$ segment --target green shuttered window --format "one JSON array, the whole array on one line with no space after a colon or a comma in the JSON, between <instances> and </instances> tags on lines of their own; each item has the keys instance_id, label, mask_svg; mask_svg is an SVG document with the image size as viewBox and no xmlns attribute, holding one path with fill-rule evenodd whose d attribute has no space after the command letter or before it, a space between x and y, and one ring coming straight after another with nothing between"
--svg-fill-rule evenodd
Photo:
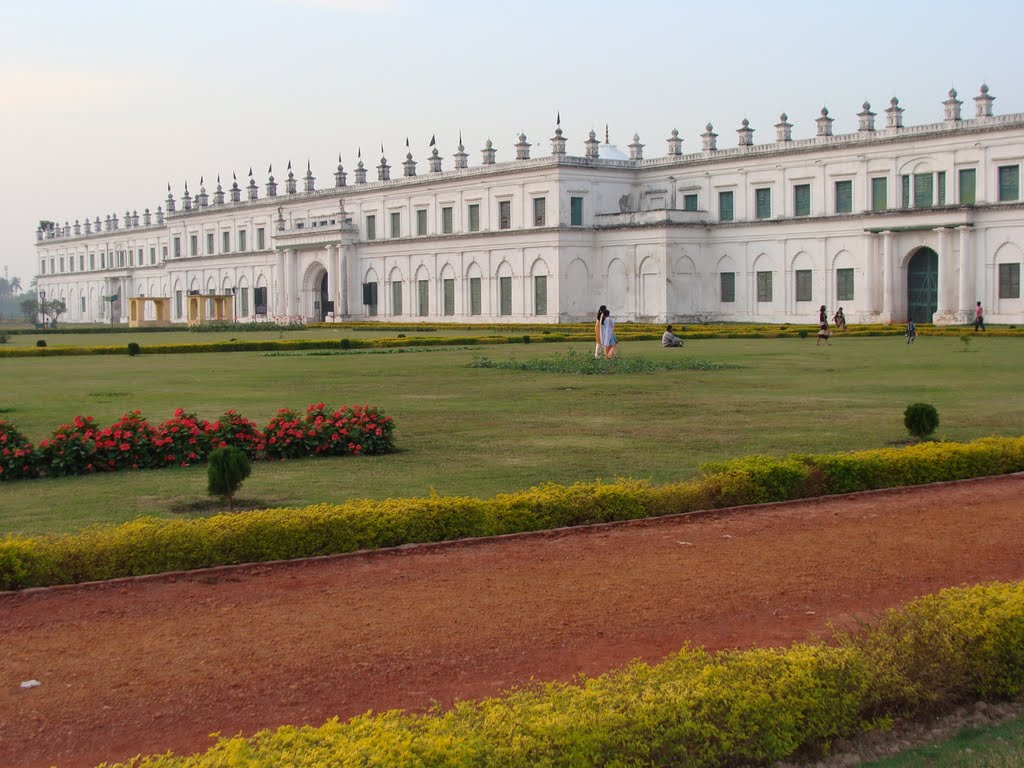
<instances>
[{"instance_id":1,"label":"green shuttered window","mask_svg":"<svg viewBox=\"0 0 1024 768\"><path fill-rule=\"evenodd\" d=\"M480 230L480 208L479 204L472 204L468 206L469 232L476 232Z\"/></svg>"},{"instance_id":2,"label":"green shuttered window","mask_svg":"<svg viewBox=\"0 0 1024 768\"><path fill-rule=\"evenodd\" d=\"M772 302L772 271L759 271L756 273L757 287L757 302Z\"/></svg>"},{"instance_id":3,"label":"green shuttered window","mask_svg":"<svg viewBox=\"0 0 1024 768\"><path fill-rule=\"evenodd\" d=\"M419 316L427 316L429 313L429 280L420 280L418 283L418 312Z\"/></svg>"},{"instance_id":4,"label":"green shuttered window","mask_svg":"<svg viewBox=\"0 0 1024 768\"><path fill-rule=\"evenodd\" d=\"M536 315L543 315L547 314L547 276L543 275L538 275L534 277L534 306Z\"/></svg>"},{"instance_id":5,"label":"green shuttered window","mask_svg":"<svg viewBox=\"0 0 1024 768\"><path fill-rule=\"evenodd\" d=\"M799 184L794 186L794 216L810 216L811 194L810 184ZM763 218L759 214L759 218Z\"/></svg>"},{"instance_id":6,"label":"green shuttered window","mask_svg":"<svg viewBox=\"0 0 1024 768\"><path fill-rule=\"evenodd\" d=\"M852 201L853 195L852 180L844 180L835 182L835 205L836 213L843 214L852 212Z\"/></svg>"},{"instance_id":7,"label":"green shuttered window","mask_svg":"<svg viewBox=\"0 0 1024 768\"><path fill-rule=\"evenodd\" d=\"M727 222L732 222L734 218L733 191L724 191L719 193L719 199L720 221Z\"/></svg>"},{"instance_id":8,"label":"green shuttered window","mask_svg":"<svg viewBox=\"0 0 1024 768\"><path fill-rule=\"evenodd\" d=\"M998 290L1000 299L1016 299L1020 298L1020 263L1007 263L998 265Z\"/></svg>"},{"instance_id":9,"label":"green shuttered window","mask_svg":"<svg viewBox=\"0 0 1024 768\"><path fill-rule=\"evenodd\" d=\"M735 272L725 272L720 274L721 300L724 303L730 303L735 301Z\"/></svg>"},{"instance_id":10,"label":"green shuttered window","mask_svg":"<svg viewBox=\"0 0 1024 768\"><path fill-rule=\"evenodd\" d=\"M914 174L914 208L929 208L933 206L933 174Z\"/></svg>"},{"instance_id":11,"label":"green shuttered window","mask_svg":"<svg viewBox=\"0 0 1024 768\"><path fill-rule=\"evenodd\" d=\"M771 188L760 188L755 190L755 215L757 219L767 219L771 217Z\"/></svg>"},{"instance_id":12,"label":"green shuttered window","mask_svg":"<svg viewBox=\"0 0 1024 768\"><path fill-rule=\"evenodd\" d=\"M976 169L961 169L959 172L959 202L963 205L974 205L976 202Z\"/></svg>"},{"instance_id":13,"label":"green shuttered window","mask_svg":"<svg viewBox=\"0 0 1024 768\"><path fill-rule=\"evenodd\" d=\"M795 274L796 284L796 301L812 301L812 270L796 270Z\"/></svg>"},{"instance_id":14,"label":"green shuttered window","mask_svg":"<svg viewBox=\"0 0 1024 768\"><path fill-rule=\"evenodd\" d=\"M583 226L583 197L570 197L570 226Z\"/></svg>"},{"instance_id":15,"label":"green shuttered window","mask_svg":"<svg viewBox=\"0 0 1024 768\"><path fill-rule=\"evenodd\" d=\"M508 316L512 314L512 277L499 277L500 295L500 315L504 316Z\"/></svg>"},{"instance_id":16,"label":"green shuttered window","mask_svg":"<svg viewBox=\"0 0 1024 768\"><path fill-rule=\"evenodd\" d=\"M447 206L442 208L442 234L453 234L453 207Z\"/></svg>"},{"instance_id":17,"label":"green shuttered window","mask_svg":"<svg viewBox=\"0 0 1024 768\"><path fill-rule=\"evenodd\" d=\"M470 280L470 314L474 316L478 316L482 314L482 301L481 278L473 276Z\"/></svg>"},{"instance_id":18,"label":"green shuttered window","mask_svg":"<svg viewBox=\"0 0 1024 768\"><path fill-rule=\"evenodd\" d=\"M1019 189L1019 166L1015 165L1003 166L998 168L998 198L999 202L1016 201L1020 198Z\"/></svg>"},{"instance_id":19,"label":"green shuttered window","mask_svg":"<svg viewBox=\"0 0 1024 768\"><path fill-rule=\"evenodd\" d=\"M446 316L453 316L455 313L455 283L454 279L443 279L443 314Z\"/></svg>"},{"instance_id":20,"label":"green shuttered window","mask_svg":"<svg viewBox=\"0 0 1024 768\"><path fill-rule=\"evenodd\" d=\"M888 206L887 199L887 177L876 177L871 179L871 196L872 194L871 206L873 211L879 211L886 210Z\"/></svg>"},{"instance_id":21,"label":"green shuttered window","mask_svg":"<svg viewBox=\"0 0 1024 768\"><path fill-rule=\"evenodd\" d=\"M936 174L936 203L939 207L945 205L946 201L946 173L943 171Z\"/></svg>"},{"instance_id":22,"label":"green shuttered window","mask_svg":"<svg viewBox=\"0 0 1024 768\"><path fill-rule=\"evenodd\" d=\"M684 210L689 211L697 211L699 202L697 194L686 194L684 197Z\"/></svg>"},{"instance_id":23,"label":"green shuttered window","mask_svg":"<svg viewBox=\"0 0 1024 768\"><path fill-rule=\"evenodd\" d=\"M911 203L910 192L910 175L901 175L901 199L900 203L902 208L909 208Z\"/></svg>"},{"instance_id":24,"label":"green shuttered window","mask_svg":"<svg viewBox=\"0 0 1024 768\"><path fill-rule=\"evenodd\" d=\"M402 302L402 286L401 282L396 281L391 283L392 301L392 315L397 316L401 316L403 311Z\"/></svg>"},{"instance_id":25,"label":"green shuttered window","mask_svg":"<svg viewBox=\"0 0 1024 768\"><path fill-rule=\"evenodd\" d=\"M851 268L842 268L836 270L837 292L837 300L842 301L850 301L854 300L854 270Z\"/></svg>"}]
</instances>

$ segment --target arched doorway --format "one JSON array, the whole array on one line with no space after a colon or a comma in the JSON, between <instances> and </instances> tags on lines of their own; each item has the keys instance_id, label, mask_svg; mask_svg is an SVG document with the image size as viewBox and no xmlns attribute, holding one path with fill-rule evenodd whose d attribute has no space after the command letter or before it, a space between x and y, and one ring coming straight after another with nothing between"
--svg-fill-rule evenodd
<instances>
[{"instance_id":1,"label":"arched doorway","mask_svg":"<svg viewBox=\"0 0 1024 768\"><path fill-rule=\"evenodd\" d=\"M294 313L306 321L317 322L323 322L330 311L328 273L324 266L319 261L315 261L308 266L301 279L301 292L298 303Z\"/></svg>"},{"instance_id":2,"label":"arched doorway","mask_svg":"<svg viewBox=\"0 0 1024 768\"><path fill-rule=\"evenodd\" d=\"M911 257L907 271L907 315L916 323L931 323L937 308L938 282L938 254L930 248L922 247Z\"/></svg>"},{"instance_id":3,"label":"arched doorway","mask_svg":"<svg viewBox=\"0 0 1024 768\"><path fill-rule=\"evenodd\" d=\"M325 270L319 283L319 295L317 303L318 310L317 317L319 322L323 322L329 312L333 312L335 308L330 304L329 297L328 274Z\"/></svg>"}]
</instances>

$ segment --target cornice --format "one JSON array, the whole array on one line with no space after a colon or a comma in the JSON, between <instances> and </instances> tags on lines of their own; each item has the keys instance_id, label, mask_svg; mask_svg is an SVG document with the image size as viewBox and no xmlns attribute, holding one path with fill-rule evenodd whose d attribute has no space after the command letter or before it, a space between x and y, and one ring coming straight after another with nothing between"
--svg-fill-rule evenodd
<instances>
[{"instance_id":1,"label":"cornice","mask_svg":"<svg viewBox=\"0 0 1024 768\"><path fill-rule=\"evenodd\" d=\"M877 147L935 138L980 135L1024 128L1024 112L1005 115L851 133L781 142L775 142L639 160L616 160L565 155L551 155L424 174L321 189L310 192L300 191L268 197L164 213L165 224L154 224L96 233L45 238L36 242L37 247L68 243L80 243L166 231L174 224L241 211L258 211L330 200L351 199L384 194L395 189L409 189L441 183L450 184L531 173L548 169L588 169L635 174L647 171L682 170L712 166L748 158L755 159L803 155L825 150Z\"/></svg>"}]
</instances>

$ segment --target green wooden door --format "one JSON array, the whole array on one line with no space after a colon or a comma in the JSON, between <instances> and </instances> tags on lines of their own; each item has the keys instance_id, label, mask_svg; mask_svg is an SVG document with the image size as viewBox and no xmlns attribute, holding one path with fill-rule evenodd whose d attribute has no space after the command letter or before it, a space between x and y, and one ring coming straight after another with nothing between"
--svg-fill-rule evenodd
<instances>
[{"instance_id":1,"label":"green wooden door","mask_svg":"<svg viewBox=\"0 0 1024 768\"><path fill-rule=\"evenodd\" d=\"M907 297L908 315L916 323L932 323L933 315L937 310L938 270L938 254L930 248L922 248L912 257L908 266L907 285Z\"/></svg>"}]
</instances>

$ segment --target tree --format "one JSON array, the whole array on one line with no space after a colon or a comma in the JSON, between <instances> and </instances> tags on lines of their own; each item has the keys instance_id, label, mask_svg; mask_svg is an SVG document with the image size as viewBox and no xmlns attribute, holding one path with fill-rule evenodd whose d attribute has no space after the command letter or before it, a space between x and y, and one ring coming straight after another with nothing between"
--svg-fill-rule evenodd
<instances>
[{"instance_id":1,"label":"tree","mask_svg":"<svg viewBox=\"0 0 1024 768\"><path fill-rule=\"evenodd\" d=\"M235 493L251 472L251 464L249 458L243 450L233 445L213 450L209 457L208 472L208 494L213 495L218 495L224 498L228 503L229 511L233 511L233 498Z\"/></svg>"},{"instance_id":2,"label":"tree","mask_svg":"<svg viewBox=\"0 0 1024 768\"><path fill-rule=\"evenodd\" d=\"M8 279L4 277L0 277L0 299L13 295L14 291Z\"/></svg>"},{"instance_id":3,"label":"tree","mask_svg":"<svg viewBox=\"0 0 1024 768\"><path fill-rule=\"evenodd\" d=\"M66 303L63 299L44 300L41 306L44 317L49 317L52 325L56 325L59 316L67 311Z\"/></svg>"},{"instance_id":4,"label":"tree","mask_svg":"<svg viewBox=\"0 0 1024 768\"><path fill-rule=\"evenodd\" d=\"M9 284L11 288L13 293L21 293L22 289L21 281L19 277L16 276L10 279Z\"/></svg>"},{"instance_id":5,"label":"tree","mask_svg":"<svg viewBox=\"0 0 1024 768\"><path fill-rule=\"evenodd\" d=\"M19 309L26 320L29 324L33 324L37 322L40 309L37 299L33 296L22 299L18 305Z\"/></svg>"}]
</instances>

